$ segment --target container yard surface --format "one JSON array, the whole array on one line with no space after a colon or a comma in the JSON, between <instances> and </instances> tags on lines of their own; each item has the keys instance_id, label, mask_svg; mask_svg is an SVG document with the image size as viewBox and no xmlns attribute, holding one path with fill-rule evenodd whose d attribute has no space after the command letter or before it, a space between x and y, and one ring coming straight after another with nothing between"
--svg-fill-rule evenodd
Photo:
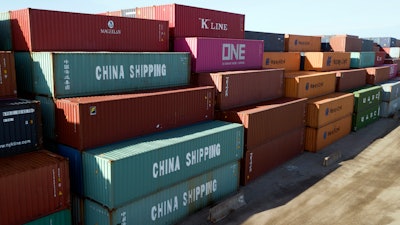
<instances>
[{"instance_id":1,"label":"container yard surface","mask_svg":"<svg viewBox=\"0 0 400 225\"><path fill-rule=\"evenodd\" d=\"M182 225L207 224L217 224L231 225L242 224L247 225L272 224L276 225L301 224L400 224L400 210L398 206L400 199L400 178L398 174L400 170L400 154L398 150L400 145L400 121L397 114L392 118L382 118L365 128L350 134L317 153L306 152L268 173L239 190L244 196L245 205L232 212L228 216L216 223L212 223L208 219L210 207L206 208L178 223ZM327 166L323 166L325 157L330 157L326 162Z\"/></svg>"}]
</instances>

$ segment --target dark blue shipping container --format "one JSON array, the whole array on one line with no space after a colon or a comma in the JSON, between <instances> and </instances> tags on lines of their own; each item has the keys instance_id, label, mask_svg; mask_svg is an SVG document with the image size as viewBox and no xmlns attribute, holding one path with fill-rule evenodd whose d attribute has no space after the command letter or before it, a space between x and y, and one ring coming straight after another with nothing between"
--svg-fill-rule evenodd
<instances>
[{"instance_id":1,"label":"dark blue shipping container","mask_svg":"<svg viewBox=\"0 0 400 225\"><path fill-rule=\"evenodd\" d=\"M372 37L368 38L365 38L371 40L379 45L383 48L390 47L396 47L397 43L397 39L392 37Z\"/></svg>"},{"instance_id":2,"label":"dark blue shipping container","mask_svg":"<svg viewBox=\"0 0 400 225\"><path fill-rule=\"evenodd\" d=\"M264 52L283 52L284 50L284 41L285 39L284 34L274 33L257 32L253 31L245 31L245 39L259 40L263 40L264 42Z\"/></svg>"},{"instance_id":3,"label":"dark blue shipping container","mask_svg":"<svg viewBox=\"0 0 400 225\"><path fill-rule=\"evenodd\" d=\"M373 45L374 47L373 43L375 43L371 40L366 39L362 39L362 44L361 51L364 52L369 52L373 51Z\"/></svg>"},{"instance_id":4,"label":"dark blue shipping container","mask_svg":"<svg viewBox=\"0 0 400 225\"><path fill-rule=\"evenodd\" d=\"M83 177L82 152L79 151L73 148L63 145L59 144L58 147L58 154L65 157L69 159L70 179L70 184L71 192L72 192L81 196L84 196Z\"/></svg>"}]
</instances>

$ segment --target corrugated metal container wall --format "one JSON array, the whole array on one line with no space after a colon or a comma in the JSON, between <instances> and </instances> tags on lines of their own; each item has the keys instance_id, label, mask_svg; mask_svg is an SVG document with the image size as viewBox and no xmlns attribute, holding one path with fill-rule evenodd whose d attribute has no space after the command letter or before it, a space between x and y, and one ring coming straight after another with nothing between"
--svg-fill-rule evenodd
<instances>
[{"instance_id":1,"label":"corrugated metal container wall","mask_svg":"<svg viewBox=\"0 0 400 225\"><path fill-rule=\"evenodd\" d=\"M375 52L351 52L350 57L351 58L350 63L350 68L360 68L373 67L375 63L376 57Z\"/></svg>"},{"instance_id":2,"label":"corrugated metal container wall","mask_svg":"<svg viewBox=\"0 0 400 225\"><path fill-rule=\"evenodd\" d=\"M128 9L122 9L121 11L121 15L125 17L137 18L136 17L136 8L132 8Z\"/></svg>"},{"instance_id":3,"label":"corrugated metal container wall","mask_svg":"<svg viewBox=\"0 0 400 225\"><path fill-rule=\"evenodd\" d=\"M70 204L70 195L69 182L68 163L67 159L45 150L32 152L26 153L4 158L0 158L0 198L4 204L0 204L0 224L11 225L22 224L39 218L46 215L65 209L69 208Z\"/></svg>"},{"instance_id":4,"label":"corrugated metal container wall","mask_svg":"<svg viewBox=\"0 0 400 225\"><path fill-rule=\"evenodd\" d=\"M321 51L324 52L333 52L333 50L329 42L331 37L335 36L333 35L322 35L321 38Z\"/></svg>"},{"instance_id":5,"label":"corrugated metal container wall","mask_svg":"<svg viewBox=\"0 0 400 225\"><path fill-rule=\"evenodd\" d=\"M362 40L357 37L358 36L340 35L336 35L330 38L330 44L334 52L360 52L362 49Z\"/></svg>"},{"instance_id":6,"label":"corrugated metal container wall","mask_svg":"<svg viewBox=\"0 0 400 225\"><path fill-rule=\"evenodd\" d=\"M78 195L71 193L71 205L72 223L74 225L84 225L84 198Z\"/></svg>"},{"instance_id":7,"label":"corrugated metal container wall","mask_svg":"<svg viewBox=\"0 0 400 225\"><path fill-rule=\"evenodd\" d=\"M284 71L298 71L300 70L300 66L301 56L299 52L264 52L263 55L263 63L262 67L265 68L282 68L286 70Z\"/></svg>"},{"instance_id":8,"label":"corrugated metal container wall","mask_svg":"<svg viewBox=\"0 0 400 225\"><path fill-rule=\"evenodd\" d=\"M375 52L376 60L375 58L374 66L379 66L384 64L386 55L386 52Z\"/></svg>"},{"instance_id":9,"label":"corrugated metal container wall","mask_svg":"<svg viewBox=\"0 0 400 225\"><path fill-rule=\"evenodd\" d=\"M285 48L284 42L285 38L284 34L272 33L259 32L251 31L245 31L245 39L262 40L264 41L264 52L284 52Z\"/></svg>"},{"instance_id":10,"label":"corrugated metal container wall","mask_svg":"<svg viewBox=\"0 0 400 225\"><path fill-rule=\"evenodd\" d=\"M400 97L389 102L381 102L380 105L380 117L389 117L394 115L400 108Z\"/></svg>"},{"instance_id":11,"label":"corrugated metal container wall","mask_svg":"<svg viewBox=\"0 0 400 225\"><path fill-rule=\"evenodd\" d=\"M178 222L193 213L209 205L219 201L236 192L239 187L239 162L234 162L223 166L202 175L190 179L178 184L159 191L151 195L111 211L94 202L89 200L85 200L85 224L90 225L94 224L101 225L138 224L174 224Z\"/></svg>"},{"instance_id":12,"label":"corrugated metal container wall","mask_svg":"<svg viewBox=\"0 0 400 225\"><path fill-rule=\"evenodd\" d=\"M191 178L200 175L231 162L238 162L243 156L243 125L218 121L210 122L197 124L165 132L117 143L83 152L83 171L85 196L111 209L118 208L124 205ZM101 175L97 171L102 171Z\"/></svg>"},{"instance_id":13,"label":"corrugated metal container wall","mask_svg":"<svg viewBox=\"0 0 400 225\"><path fill-rule=\"evenodd\" d=\"M370 38L365 38L371 40L372 40L376 43L380 45L382 48L385 47L395 47L396 45L397 40L395 38L389 37L372 37Z\"/></svg>"},{"instance_id":14,"label":"corrugated metal container wall","mask_svg":"<svg viewBox=\"0 0 400 225\"><path fill-rule=\"evenodd\" d=\"M263 49L263 41L257 40L210 38L200 38L194 37L192 38L175 38L174 45L174 50L178 52L191 52L191 68L192 72L200 73L201 72L214 72L238 70L257 69L262 69Z\"/></svg>"},{"instance_id":15,"label":"corrugated metal container wall","mask_svg":"<svg viewBox=\"0 0 400 225\"><path fill-rule=\"evenodd\" d=\"M304 151L304 127L288 132L280 136L257 147L247 150L241 163L241 184L246 185L257 178L274 168L280 165L294 157L300 154Z\"/></svg>"},{"instance_id":16,"label":"corrugated metal container wall","mask_svg":"<svg viewBox=\"0 0 400 225\"><path fill-rule=\"evenodd\" d=\"M42 143L41 114L40 113L41 109L38 101L34 101L21 99L17 99L13 100L4 100L0 101L0 157L8 156L36 150L41 147Z\"/></svg>"},{"instance_id":17,"label":"corrugated metal container wall","mask_svg":"<svg viewBox=\"0 0 400 225\"><path fill-rule=\"evenodd\" d=\"M378 67L374 67L366 68L367 74L367 84L377 85L378 84L388 80L390 75L390 66L382 66Z\"/></svg>"},{"instance_id":18,"label":"corrugated metal container wall","mask_svg":"<svg viewBox=\"0 0 400 225\"><path fill-rule=\"evenodd\" d=\"M55 105L53 98L51 98L43 96L36 95L34 99L40 102L41 114L42 124L42 128L43 138L49 140L56 140L56 134L55 136L56 131L55 127L56 125L55 112L56 112Z\"/></svg>"},{"instance_id":19,"label":"corrugated metal container wall","mask_svg":"<svg viewBox=\"0 0 400 225\"><path fill-rule=\"evenodd\" d=\"M292 52L320 52L321 50L321 37L319 36L307 36L301 35L285 34L285 51Z\"/></svg>"},{"instance_id":20,"label":"corrugated metal container wall","mask_svg":"<svg viewBox=\"0 0 400 225\"><path fill-rule=\"evenodd\" d=\"M387 56L388 54L390 58L399 58L400 56L400 47L392 47L388 48L383 48L383 49L387 54Z\"/></svg>"},{"instance_id":21,"label":"corrugated metal container wall","mask_svg":"<svg viewBox=\"0 0 400 225\"><path fill-rule=\"evenodd\" d=\"M245 15L214 10L195 7L176 4L168 4L166 5L158 5L150 7L136 8L136 17L141 18L161 20L169 21L170 33L170 37L204 37L227 38L243 39L244 35Z\"/></svg>"},{"instance_id":22,"label":"corrugated metal container wall","mask_svg":"<svg viewBox=\"0 0 400 225\"><path fill-rule=\"evenodd\" d=\"M0 12L0 50L6 51L10 51L14 48L12 48L12 43L11 26L10 13L8 12Z\"/></svg>"},{"instance_id":23,"label":"corrugated metal container wall","mask_svg":"<svg viewBox=\"0 0 400 225\"><path fill-rule=\"evenodd\" d=\"M285 96L289 97L302 98L310 98L317 97L335 92L336 78L336 72L323 72L325 73L317 72L313 72L302 71L298 72L285 72Z\"/></svg>"},{"instance_id":24,"label":"corrugated metal container wall","mask_svg":"<svg viewBox=\"0 0 400 225\"><path fill-rule=\"evenodd\" d=\"M266 69L264 70L253 70L239 71L202 74L197 74L191 75L198 85L209 85L215 86L217 92L216 109L224 110L236 107L244 106L281 97L283 97L284 91L283 83L284 79L284 71L281 69Z\"/></svg>"},{"instance_id":25,"label":"corrugated metal container wall","mask_svg":"<svg viewBox=\"0 0 400 225\"><path fill-rule=\"evenodd\" d=\"M304 70L317 71L330 71L348 69L350 68L350 52L305 52L304 54L305 58L304 65Z\"/></svg>"},{"instance_id":26,"label":"corrugated metal container wall","mask_svg":"<svg viewBox=\"0 0 400 225\"><path fill-rule=\"evenodd\" d=\"M32 9L23 9L10 12L11 18L13 45L15 51L123 51L148 51L153 52L164 51L168 51L169 47L168 21L147 20L121 17L116 17L100 15ZM66 29L59 29L61 27Z\"/></svg>"},{"instance_id":27,"label":"corrugated metal container wall","mask_svg":"<svg viewBox=\"0 0 400 225\"><path fill-rule=\"evenodd\" d=\"M23 225L72 225L71 212L71 210L70 209L67 209L60 211L41 218L27 223Z\"/></svg>"},{"instance_id":28,"label":"corrugated metal container wall","mask_svg":"<svg viewBox=\"0 0 400 225\"><path fill-rule=\"evenodd\" d=\"M355 113L352 118L352 130L355 131L356 131L369 125L379 120L380 116L380 105L379 103L376 105L374 105L369 108L366 109L366 110Z\"/></svg>"},{"instance_id":29,"label":"corrugated metal container wall","mask_svg":"<svg viewBox=\"0 0 400 225\"><path fill-rule=\"evenodd\" d=\"M266 142L297 128L305 126L305 121L306 99L283 98L273 100L249 106L223 111L216 111L216 118L218 119L235 123L240 123L244 125L245 131L245 149L252 149Z\"/></svg>"},{"instance_id":30,"label":"corrugated metal container wall","mask_svg":"<svg viewBox=\"0 0 400 225\"><path fill-rule=\"evenodd\" d=\"M353 89L360 88L366 85L366 78L367 74L365 69L352 69L348 70L344 70L336 71L336 92L341 92Z\"/></svg>"},{"instance_id":31,"label":"corrugated metal container wall","mask_svg":"<svg viewBox=\"0 0 400 225\"><path fill-rule=\"evenodd\" d=\"M214 117L215 92L214 87L209 87L182 88L171 90L154 91L146 93L106 96L99 96L64 99L56 99L56 130L57 140L61 143L78 149L83 150L108 144L126 139L174 128L202 121L212 120Z\"/></svg>"},{"instance_id":32,"label":"corrugated metal container wall","mask_svg":"<svg viewBox=\"0 0 400 225\"><path fill-rule=\"evenodd\" d=\"M119 11L108 11L103 13L99 13L99 15L114 16L122 16L122 14L121 10L117 10Z\"/></svg>"},{"instance_id":33,"label":"corrugated metal container wall","mask_svg":"<svg viewBox=\"0 0 400 225\"><path fill-rule=\"evenodd\" d=\"M17 89L16 74L15 67L14 54L13 52L5 51L6 52L0 51L0 99L7 98L16 98L17 96Z\"/></svg>"},{"instance_id":34,"label":"corrugated metal container wall","mask_svg":"<svg viewBox=\"0 0 400 225\"><path fill-rule=\"evenodd\" d=\"M382 101L386 101L387 102L391 101L400 97L400 81L396 80L390 80L386 82L382 84L381 83L382 89Z\"/></svg>"},{"instance_id":35,"label":"corrugated metal container wall","mask_svg":"<svg viewBox=\"0 0 400 225\"><path fill-rule=\"evenodd\" d=\"M375 43L371 40L365 39L361 39L362 41L361 51L364 52L374 51L373 50L373 43Z\"/></svg>"},{"instance_id":36,"label":"corrugated metal container wall","mask_svg":"<svg viewBox=\"0 0 400 225\"><path fill-rule=\"evenodd\" d=\"M354 107L354 112L359 112L364 111L369 108L373 106L379 105L381 101L382 90L382 86L373 86L371 87L365 87L360 89L353 92L355 98Z\"/></svg>"},{"instance_id":37,"label":"corrugated metal container wall","mask_svg":"<svg viewBox=\"0 0 400 225\"><path fill-rule=\"evenodd\" d=\"M55 52L35 52L33 53L24 52L15 54L20 55L16 58L17 70L18 74L24 75L18 80L21 88L26 88L22 91L59 98L110 94L128 92L139 90L169 87L183 86L190 84L190 57L189 53L123 53L98 52L71 52L67 53Z\"/></svg>"},{"instance_id":38,"label":"corrugated metal container wall","mask_svg":"<svg viewBox=\"0 0 400 225\"><path fill-rule=\"evenodd\" d=\"M397 76L398 72L398 64L385 64L382 66L389 66L390 70L389 75L389 79L395 78Z\"/></svg>"},{"instance_id":39,"label":"corrugated metal container wall","mask_svg":"<svg viewBox=\"0 0 400 225\"><path fill-rule=\"evenodd\" d=\"M311 99L307 102L306 125L310 127L317 128L324 126L328 124L353 113L354 103L354 95L351 93L336 93L338 92L316 98Z\"/></svg>"},{"instance_id":40,"label":"corrugated metal container wall","mask_svg":"<svg viewBox=\"0 0 400 225\"><path fill-rule=\"evenodd\" d=\"M399 76L400 70L400 59L384 59L384 64L397 64L398 74Z\"/></svg>"},{"instance_id":41,"label":"corrugated metal container wall","mask_svg":"<svg viewBox=\"0 0 400 225\"><path fill-rule=\"evenodd\" d=\"M63 145L59 144L58 146L57 144L57 153L66 158L69 160L70 180L70 185L72 193L76 194L80 196L84 196L84 188L83 171L82 152L73 148Z\"/></svg>"}]
</instances>

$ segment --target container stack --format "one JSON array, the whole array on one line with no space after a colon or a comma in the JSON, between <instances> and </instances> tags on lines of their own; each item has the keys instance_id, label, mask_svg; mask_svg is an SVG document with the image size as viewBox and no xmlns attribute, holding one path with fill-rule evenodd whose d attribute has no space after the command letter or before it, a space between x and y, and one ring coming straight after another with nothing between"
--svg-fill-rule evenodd
<instances>
[{"instance_id":1,"label":"container stack","mask_svg":"<svg viewBox=\"0 0 400 225\"><path fill-rule=\"evenodd\" d=\"M398 80L391 80L382 84L381 83L382 89L382 101L380 104L380 116L383 117L388 117L393 116L396 112L400 110L400 81Z\"/></svg>"},{"instance_id":2,"label":"container stack","mask_svg":"<svg viewBox=\"0 0 400 225\"><path fill-rule=\"evenodd\" d=\"M352 130L357 131L362 128L367 126L378 120L380 115L380 107L382 92L382 87L378 85L376 86L369 86L361 88L352 92L354 95L355 100L354 103L354 111L352 121Z\"/></svg>"}]
</instances>

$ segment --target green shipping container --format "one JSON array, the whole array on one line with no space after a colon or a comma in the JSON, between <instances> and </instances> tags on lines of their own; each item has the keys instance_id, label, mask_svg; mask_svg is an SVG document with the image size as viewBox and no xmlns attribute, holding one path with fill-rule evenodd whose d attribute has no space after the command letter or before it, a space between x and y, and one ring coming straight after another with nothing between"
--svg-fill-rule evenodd
<instances>
[{"instance_id":1,"label":"green shipping container","mask_svg":"<svg viewBox=\"0 0 400 225\"><path fill-rule=\"evenodd\" d=\"M168 131L105 146L83 152L84 195L106 206L110 209L116 208L179 182L204 173L229 162L241 160L243 153L243 133L245 128L240 124L218 121L210 121Z\"/></svg>"},{"instance_id":2,"label":"green shipping container","mask_svg":"<svg viewBox=\"0 0 400 225\"><path fill-rule=\"evenodd\" d=\"M355 99L354 104L354 113L364 111L370 108L370 107L379 105L381 101L382 90L382 86L368 86L357 90L353 92Z\"/></svg>"},{"instance_id":3,"label":"green shipping container","mask_svg":"<svg viewBox=\"0 0 400 225\"><path fill-rule=\"evenodd\" d=\"M67 209L49 215L30 222L25 224L26 225L72 225L71 215L71 211L68 209Z\"/></svg>"},{"instance_id":4,"label":"green shipping container","mask_svg":"<svg viewBox=\"0 0 400 225\"><path fill-rule=\"evenodd\" d=\"M353 68L360 68L373 67L375 63L375 52L351 52L350 59L351 57L350 63L350 67Z\"/></svg>"},{"instance_id":5,"label":"green shipping container","mask_svg":"<svg viewBox=\"0 0 400 225\"><path fill-rule=\"evenodd\" d=\"M239 162L232 162L209 172L182 182L176 185L168 187L134 202L129 203L123 206L111 211L96 203L86 199L84 207L85 219L85 225L108 225L155 224L174 224L189 215L198 210L223 199L233 194L238 190L239 184Z\"/></svg>"},{"instance_id":6,"label":"green shipping container","mask_svg":"<svg viewBox=\"0 0 400 225\"><path fill-rule=\"evenodd\" d=\"M356 131L371 124L376 121L379 120L380 116L380 104L372 106L371 107L363 111L359 111L359 112L353 114L352 123L352 130L355 131Z\"/></svg>"},{"instance_id":7,"label":"green shipping container","mask_svg":"<svg viewBox=\"0 0 400 225\"><path fill-rule=\"evenodd\" d=\"M188 85L190 82L190 58L189 53L167 52L154 53L148 52L143 53L135 52L120 53L104 52L16 52L15 61L18 78L18 88L23 93L30 93L59 98L89 96L131 92L141 90L172 87Z\"/></svg>"},{"instance_id":8,"label":"green shipping container","mask_svg":"<svg viewBox=\"0 0 400 225\"><path fill-rule=\"evenodd\" d=\"M3 51L11 51L12 49L12 42L11 27L11 23L10 16L9 12L0 12L0 50Z\"/></svg>"}]
</instances>

